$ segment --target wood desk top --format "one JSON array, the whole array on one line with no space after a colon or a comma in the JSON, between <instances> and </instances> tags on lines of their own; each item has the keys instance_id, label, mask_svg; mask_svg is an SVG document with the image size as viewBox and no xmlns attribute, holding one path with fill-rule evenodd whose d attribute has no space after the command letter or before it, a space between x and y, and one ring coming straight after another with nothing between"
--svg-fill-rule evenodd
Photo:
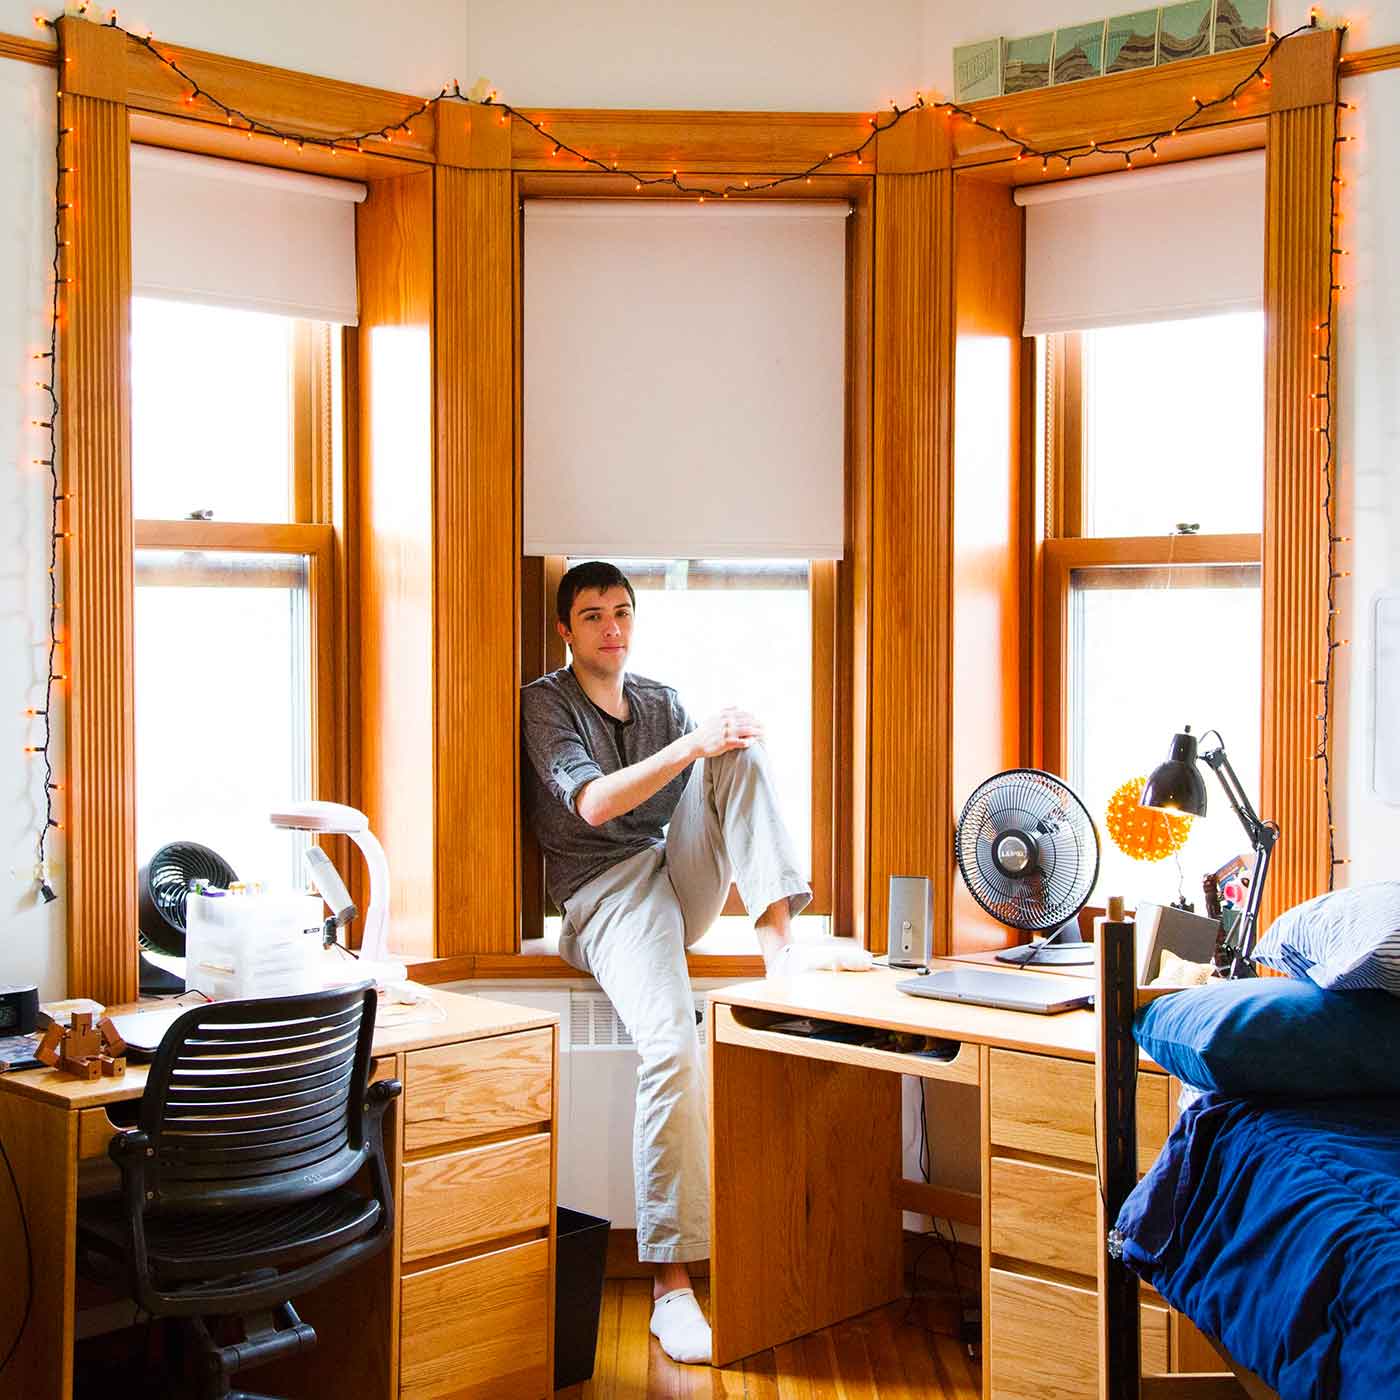
<instances>
[{"instance_id":1,"label":"wood desk top","mask_svg":"<svg viewBox=\"0 0 1400 1400\"><path fill-rule=\"evenodd\" d=\"M791 977L728 986L710 993L711 1000L728 1005L863 1024L878 1028L1092 1061L1097 1047L1097 1019L1094 1011L1082 1010L1046 1015L915 997L896 990L896 983L916 974L909 970L878 967L868 972L813 972ZM961 964L947 959L934 959L931 969L955 969Z\"/></svg>"},{"instance_id":2,"label":"wood desk top","mask_svg":"<svg viewBox=\"0 0 1400 1400\"><path fill-rule=\"evenodd\" d=\"M426 999L415 1004L381 1003L377 1011L373 1051L380 1055L555 1025L559 1018L554 1014L489 1000L480 996L450 992L437 988L417 987ZM149 1066L129 1063L125 1076L81 1081L45 1067L0 1075L0 1092L10 1092L76 1110L139 1097L144 1089Z\"/></svg>"}]
</instances>

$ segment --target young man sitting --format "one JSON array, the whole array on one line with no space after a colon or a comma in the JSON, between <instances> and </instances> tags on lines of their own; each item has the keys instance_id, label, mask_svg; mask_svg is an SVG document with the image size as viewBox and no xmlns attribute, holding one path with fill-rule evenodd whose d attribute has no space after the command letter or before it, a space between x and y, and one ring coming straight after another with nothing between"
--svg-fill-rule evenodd
<instances>
[{"instance_id":1,"label":"young man sitting","mask_svg":"<svg viewBox=\"0 0 1400 1400\"><path fill-rule=\"evenodd\" d=\"M528 812L546 859L548 892L563 912L560 953L571 965L597 979L630 1032L640 1057L634 1147L639 1260L656 1265L651 1330L673 1360L709 1363L710 1330L691 1288L687 1264L708 1257L708 1190L705 1087L685 952L720 916L732 880L755 924L768 976L823 968L869 968L869 954L843 940L793 944L790 922L812 898L781 816L758 721L744 710L728 707L695 725L671 687L626 672L636 602L631 583L613 565L594 561L568 570L558 587L556 623L573 663L524 687L521 704Z\"/></svg>"}]
</instances>

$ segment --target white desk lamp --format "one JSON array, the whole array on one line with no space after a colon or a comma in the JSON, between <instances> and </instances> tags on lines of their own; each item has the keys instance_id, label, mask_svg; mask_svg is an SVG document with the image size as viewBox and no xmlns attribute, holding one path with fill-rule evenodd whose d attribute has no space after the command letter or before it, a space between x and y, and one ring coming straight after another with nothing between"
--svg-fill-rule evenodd
<instances>
[{"instance_id":1,"label":"white desk lamp","mask_svg":"<svg viewBox=\"0 0 1400 1400\"><path fill-rule=\"evenodd\" d=\"M361 849L368 867L370 883L370 901L364 924L360 952L361 959L373 963L392 962L388 944L389 881L387 861L382 845L370 830L366 814L350 806L326 801L308 801L284 804L271 813L271 824L281 829L306 831L324 835L345 834Z\"/></svg>"}]
</instances>

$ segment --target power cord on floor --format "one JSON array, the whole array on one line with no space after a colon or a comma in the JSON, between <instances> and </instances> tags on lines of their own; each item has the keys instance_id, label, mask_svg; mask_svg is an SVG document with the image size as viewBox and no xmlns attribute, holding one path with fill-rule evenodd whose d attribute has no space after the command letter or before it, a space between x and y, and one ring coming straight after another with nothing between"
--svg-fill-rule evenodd
<instances>
[{"instance_id":1,"label":"power cord on floor","mask_svg":"<svg viewBox=\"0 0 1400 1400\"><path fill-rule=\"evenodd\" d=\"M0 1155L4 1161L13 1191L25 1244L26 1298L18 1329L11 1344L0 1363L0 1376L5 1372L17 1351L28 1324L32 1309L34 1296L33 1251L28 1221L16 1174L2 1137L0 1140Z\"/></svg>"},{"instance_id":2,"label":"power cord on floor","mask_svg":"<svg viewBox=\"0 0 1400 1400\"><path fill-rule=\"evenodd\" d=\"M913 1305L921 1295L917 1291L920 1265L930 1249L936 1246L943 1250L948 1260L950 1276L959 1307L958 1338L971 1352L981 1342L980 1312L974 1292L970 1294L964 1289L960 1248L954 1221L929 1215L931 1229L924 1233L925 1244L913 1261L914 1290L909 1297L904 1320L906 1324L919 1325L931 1333L935 1330L913 1321ZM919 1094L920 1121L919 1165L925 1184L932 1184L931 1170L932 1166L928 1130L925 1092L926 1086L922 1078L915 1078Z\"/></svg>"}]
</instances>

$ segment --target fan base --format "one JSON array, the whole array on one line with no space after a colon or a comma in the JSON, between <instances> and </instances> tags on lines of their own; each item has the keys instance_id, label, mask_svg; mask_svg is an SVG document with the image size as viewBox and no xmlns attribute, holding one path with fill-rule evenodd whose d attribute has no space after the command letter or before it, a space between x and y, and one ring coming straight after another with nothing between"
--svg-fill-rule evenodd
<instances>
[{"instance_id":1,"label":"fan base","mask_svg":"<svg viewBox=\"0 0 1400 1400\"><path fill-rule=\"evenodd\" d=\"M144 996L163 996L181 994L187 989L184 979L174 974L147 958L143 950L140 956L139 965L139 993Z\"/></svg>"},{"instance_id":2,"label":"fan base","mask_svg":"<svg viewBox=\"0 0 1400 1400\"><path fill-rule=\"evenodd\" d=\"M1001 950L996 953L996 960L1005 963L1048 967L1092 965L1095 960L1094 944L1090 943L1069 943L1055 942L1046 947L1047 940L1040 940L1027 945Z\"/></svg>"}]
</instances>

